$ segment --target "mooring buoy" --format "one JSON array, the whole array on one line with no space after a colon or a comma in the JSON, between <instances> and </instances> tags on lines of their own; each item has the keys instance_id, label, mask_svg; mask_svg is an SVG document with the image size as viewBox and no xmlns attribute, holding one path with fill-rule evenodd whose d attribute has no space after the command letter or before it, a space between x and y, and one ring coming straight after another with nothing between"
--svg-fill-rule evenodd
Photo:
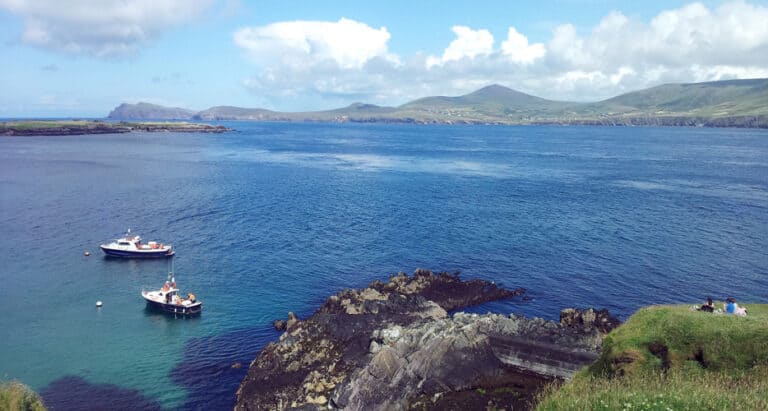
<instances>
[{"instance_id":1,"label":"mooring buoy","mask_svg":"<svg viewBox=\"0 0 768 411\"><path fill-rule=\"evenodd\" d=\"M85 251L84 254L86 256L90 256L90 252L89 251Z\"/></svg>"},{"instance_id":2,"label":"mooring buoy","mask_svg":"<svg viewBox=\"0 0 768 411\"><path fill-rule=\"evenodd\" d=\"M103 304L102 301L97 301L96 303L96 307L100 308L100 306L101 308Z\"/></svg>"}]
</instances>

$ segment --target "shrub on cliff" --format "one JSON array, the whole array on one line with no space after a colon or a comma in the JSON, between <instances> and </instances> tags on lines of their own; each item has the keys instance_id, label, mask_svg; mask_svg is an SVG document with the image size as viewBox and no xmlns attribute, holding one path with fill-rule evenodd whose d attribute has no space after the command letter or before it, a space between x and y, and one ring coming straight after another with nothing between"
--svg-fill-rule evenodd
<instances>
[{"instance_id":1,"label":"shrub on cliff","mask_svg":"<svg viewBox=\"0 0 768 411\"><path fill-rule=\"evenodd\" d=\"M0 409L12 411L42 411L46 410L42 400L39 395L23 384L16 382L4 382L0 384Z\"/></svg>"},{"instance_id":2,"label":"shrub on cliff","mask_svg":"<svg viewBox=\"0 0 768 411\"><path fill-rule=\"evenodd\" d=\"M672 409L676 410L723 409L768 409L768 305L746 304L750 314L745 318L692 311L686 306L654 306L639 310L623 325L609 334L604 341L602 354L595 363L579 372L572 380L560 388L552 386L539 396L538 410L591 409Z\"/></svg>"}]
</instances>

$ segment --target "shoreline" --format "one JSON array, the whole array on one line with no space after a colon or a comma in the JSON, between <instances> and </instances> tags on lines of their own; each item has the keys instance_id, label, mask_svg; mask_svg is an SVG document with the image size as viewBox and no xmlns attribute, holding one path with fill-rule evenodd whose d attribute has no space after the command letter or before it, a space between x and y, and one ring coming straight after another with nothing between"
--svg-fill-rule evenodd
<instances>
[{"instance_id":1,"label":"shoreline","mask_svg":"<svg viewBox=\"0 0 768 411\"><path fill-rule=\"evenodd\" d=\"M276 342L270 342L256 355L237 391L236 410L275 409L340 409L401 410L431 408L446 409L478 409L490 404L517 409L530 409L536 393L550 382L567 379L583 366L597 358L604 335L620 323L605 310L563 310L560 323L536 318L488 313L483 315L462 313L461 309L500 299L524 298L525 289L507 289L485 280L463 280L456 274L417 269L412 276L402 273L391 276L387 282L375 281L365 289L341 291L331 296L308 318L301 320L290 312L287 321L275 320L274 327L284 332Z\"/></svg>"},{"instance_id":2,"label":"shoreline","mask_svg":"<svg viewBox=\"0 0 768 411\"><path fill-rule=\"evenodd\" d=\"M216 126L201 123L181 122L110 122L98 120L23 120L17 121L0 121L0 136L55 136L78 135L111 134L122 134L136 132L153 132L213 133L218 134L234 131L222 125Z\"/></svg>"}]
</instances>

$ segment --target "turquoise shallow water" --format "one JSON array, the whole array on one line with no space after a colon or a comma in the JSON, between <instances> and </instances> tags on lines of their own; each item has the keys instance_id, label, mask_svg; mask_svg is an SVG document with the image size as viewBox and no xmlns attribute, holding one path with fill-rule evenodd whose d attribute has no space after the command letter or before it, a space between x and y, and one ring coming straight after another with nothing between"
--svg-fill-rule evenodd
<instances>
[{"instance_id":1,"label":"turquoise shallow water","mask_svg":"<svg viewBox=\"0 0 768 411\"><path fill-rule=\"evenodd\" d=\"M623 317L644 304L699 301L708 295L766 302L768 293L768 132L755 130L662 128L521 127L231 123L239 132L225 135L154 134L0 139L0 331L0 377L27 382L61 410L113 402L116 408L231 409L237 385L260 347L278 336L269 323L292 310L306 317L328 295L343 287L359 287L400 270L410 272L419 267L453 271L529 289L530 300L491 303L475 309L555 317L562 306L605 306ZM146 311L139 294L142 286L160 286L168 269L168 262L104 259L97 246L130 228L147 239L175 243L174 267L181 289L193 291L205 304L202 317L182 321Z\"/></svg>"}]
</instances>

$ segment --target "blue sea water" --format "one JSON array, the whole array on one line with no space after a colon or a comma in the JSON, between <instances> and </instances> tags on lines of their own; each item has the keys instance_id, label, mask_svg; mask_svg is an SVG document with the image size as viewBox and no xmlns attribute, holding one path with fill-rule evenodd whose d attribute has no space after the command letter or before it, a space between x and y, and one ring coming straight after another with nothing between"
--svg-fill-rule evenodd
<instances>
[{"instance_id":1,"label":"blue sea water","mask_svg":"<svg viewBox=\"0 0 768 411\"><path fill-rule=\"evenodd\" d=\"M463 277L489 279L510 287L527 287L530 301L516 299L477 306L473 311L511 312L555 318L565 306L604 306L623 318L646 304L701 302L708 295L721 299L733 295L740 301L768 303L768 132L759 130L671 128L525 127L250 123L227 123L238 132L221 135L177 134L173 133L19 138L0 139L0 379L18 379L43 393L45 400L56 409L112 408L151 409L231 409L238 385L259 349L278 336L269 323L291 311L307 317L330 294L344 287L360 287L399 271L412 272L416 267L462 272ZM142 287L160 287L169 268L168 261L115 260L103 257L97 245L118 236L129 227L147 239L173 243L178 251L173 263L179 285L205 302L200 318L176 319L147 311L139 294Z\"/></svg>"}]
</instances>

